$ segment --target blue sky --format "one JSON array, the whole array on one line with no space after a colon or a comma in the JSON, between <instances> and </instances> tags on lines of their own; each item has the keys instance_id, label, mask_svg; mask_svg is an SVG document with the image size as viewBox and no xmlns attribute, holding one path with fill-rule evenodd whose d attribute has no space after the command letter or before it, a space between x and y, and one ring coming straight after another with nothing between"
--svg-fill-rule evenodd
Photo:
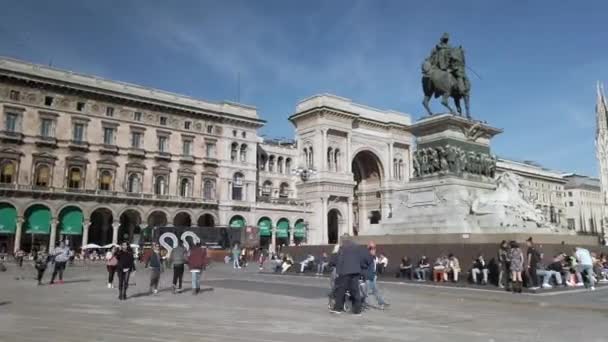
<instances>
[{"instance_id":1,"label":"blue sky","mask_svg":"<svg viewBox=\"0 0 608 342\"><path fill-rule=\"evenodd\" d=\"M237 99L237 77L240 73L240 101L257 107L262 118L269 121L261 133L275 137L292 137L293 129L287 118L294 111L297 101L317 93L330 92L370 106L409 113L415 120L422 115L419 65L444 31L451 32L453 44L465 46L467 62L482 78L469 74L472 84L472 115L506 131L492 142L494 152L505 157L523 160L534 160L549 168L592 175L597 174L594 144L595 124L594 113L596 80L608 81L607 1L387 1L315 1L260 0L254 1L100 1L96 0L52 1L19 0L4 6L0 14L0 54L39 63L172 91L212 101ZM439 112L440 104L434 101L433 108Z\"/></svg>"}]
</instances>

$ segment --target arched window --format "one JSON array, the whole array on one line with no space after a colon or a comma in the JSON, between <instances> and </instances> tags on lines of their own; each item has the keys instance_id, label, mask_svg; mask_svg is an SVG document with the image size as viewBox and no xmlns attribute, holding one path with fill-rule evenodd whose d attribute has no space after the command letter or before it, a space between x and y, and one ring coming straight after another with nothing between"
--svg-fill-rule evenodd
<instances>
[{"instance_id":1,"label":"arched window","mask_svg":"<svg viewBox=\"0 0 608 342\"><path fill-rule=\"evenodd\" d=\"M155 194L158 195L165 195L167 192L167 184L166 177L164 176L157 176L155 179Z\"/></svg>"},{"instance_id":2,"label":"arched window","mask_svg":"<svg viewBox=\"0 0 608 342\"><path fill-rule=\"evenodd\" d=\"M233 175L232 192L232 200L236 200L239 201L243 200L243 176L241 173L237 173Z\"/></svg>"},{"instance_id":3,"label":"arched window","mask_svg":"<svg viewBox=\"0 0 608 342\"><path fill-rule=\"evenodd\" d=\"M283 174L284 172L284 161L283 157L278 157L277 162L277 169L278 173Z\"/></svg>"},{"instance_id":4,"label":"arched window","mask_svg":"<svg viewBox=\"0 0 608 342\"><path fill-rule=\"evenodd\" d=\"M246 144L242 144L240 148L240 158L241 162L246 162L247 160L247 146Z\"/></svg>"},{"instance_id":5,"label":"arched window","mask_svg":"<svg viewBox=\"0 0 608 342\"><path fill-rule=\"evenodd\" d=\"M309 150L307 163L307 167L312 169L314 166L314 159L313 148L311 147L309 147Z\"/></svg>"},{"instance_id":6,"label":"arched window","mask_svg":"<svg viewBox=\"0 0 608 342\"><path fill-rule=\"evenodd\" d=\"M305 164L308 168L308 163L309 159L308 157L309 153L308 148L304 148L303 151L303 159L305 163Z\"/></svg>"},{"instance_id":7,"label":"arched window","mask_svg":"<svg viewBox=\"0 0 608 342\"><path fill-rule=\"evenodd\" d=\"M180 184L180 196L185 197L191 197L191 188L192 190L191 182L190 178L185 177L181 179Z\"/></svg>"},{"instance_id":8,"label":"arched window","mask_svg":"<svg viewBox=\"0 0 608 342\"><path fill-rule=\"evenodd\" d=\"M271 155L268 160L268 172L274 172L275 160L275 156L273 155Z\"/></svg>"},{"instance_id":9,"label":"arched window","mask_svg":"<svg viewBox=\"0 0 608 342\"><path fill-rule=\"evenodd\" d=\"M285 163L285 165L286 173L289 174L292 172L292 162L291 158L286 158Z\"/></svg>"},{"instance_id":10,"label":"arched window","mask_svg":"<svg viewBox=\"0 0 608 342\"><path fill-rule=\"evenodd\" d=\"M204 182L203 189L203 198L206 200L211 200L215 199L215 182L211 180L207 180Z\"/></svg>"},{"instance_id":11,"label":"arched window","mask_svg":"<svg viewBox=\"0 0 608 342\"><path fill-rule=\"evenodd\" d=\"M264 182L262 188L262 196L271 196L272 188L272 182L269 180L268 180Z\"/></svg>"},{"instance_id":12,"label":"arched window","mask_svg":"<svg viewBox=\"0 0 608 342\"><path fill-rule=\"evenodd\" d=\"M399 180L403 180L404 176L404 163L402 159L400 159L399 162Z\"/></svg>"},{"instance_id":13,"label":"arched window","mask_svg":"<svg viewBox=\"0 0 608 342\"><path fill-rule=\"evenodd\" d=\"M394 158L393 163L393 175L394 179L399 179L398 166L398 159L396 158Z\"/></svg>"},{"instance_id":14,"label":"arched window","mask_svg":"<svg viewBox=\"0 0 608 342\"><path fill-rule=\"evenodd\" d=\"M340 165L339 161L340 157L340 151L339 149L335 149L334 156L334 171L338 172L339 170Z\"/></svg>"},{"instance_id":15,"label":"arched window","mask_svg":"<svg viewBox=\"0 0 608 342\"><path fill-rule=\"evenodd\" d=\"M287 198L289 195L289 184L287 183L281 183L279 193L279 197L283 198Z\"/></svg>"},{"instance_id":16,"label":"arched window","mask_svg":"<svg viewBox=\"0 0 608 342\"><path fill-rule=\"evenodd\" d=\"M230 155L231 161L235 161L237 160L238 150L238 143L234 142L231 146L231 153Z\"/></svg>"},{"instance_id":17,"label":"arched window","mask_svg":"<svg viewBox=\"0 0 608 342\"><path fill-rule=\"evenodd\" d=\"M69 169L68 176L68 188L77 189L81 188L82 182L82 172L81 168L77 167L72 167Z\"/></svg>"},{"instance_id":18,"label":"arched window","mask_svg":"<svg viewBox=\"0 0 608 342\"><path fill-rule=\"evenodd\" d=\"M130 193L137 193L141 192L141 178L139 174L137 173L131 173L128 177L128 182L127 191Z\"/></svg>"},{"instance_id":19,"label":"arched window","mask_svg":"<svg viewBox=\"0 0 608 342\"><path fill-rule=\"evenodd\" d=\"M333 158L333 148L329 147L327 151L327 165L328 171L330 171L332 170Z\"/></svg>"},{"instance_id":20,"label":"arched window","mask_svg":"<svg viewBox=\"0 0 608 342\"><path fill-rule=\"evenodd\" d=\"M3 163L0 167L0 183L12 183L15 181L16 175L16 167L14 162L10 161Z\"/></svg>"},{"instance_id":21,"label":"arched window","mask_svg":"<svg viewBox=\"0 0 608 342\"><path fill-rule=\"evenodd\" d=\"M41 164L36 167L34 181L36 186L43 187L48 187L50 184L50 169L48 165L44 164Z\"/></svg>"},{"instance_id":22,"label":"arched window","mask_svg":"<svg viewBox=\"0 0 608 342\"><path fill-rule=\"evenodd\" d=\"M259 170L264 171L266 170L267 156L265 154L261 154L259 158L259 166L258 164Z\"/></svg>"},{"instance_id":23,"label":"arched window","mask_svg":"<svg viewBox=\"0 0 608 342\"><path fill-rule=\"evenodd\" d=\"M113 176L111 171L107 170L103 170L100 174L99 181L99 189L102 190L108 191L112 189L112 184Z\"/></svg>"}]
</instances>

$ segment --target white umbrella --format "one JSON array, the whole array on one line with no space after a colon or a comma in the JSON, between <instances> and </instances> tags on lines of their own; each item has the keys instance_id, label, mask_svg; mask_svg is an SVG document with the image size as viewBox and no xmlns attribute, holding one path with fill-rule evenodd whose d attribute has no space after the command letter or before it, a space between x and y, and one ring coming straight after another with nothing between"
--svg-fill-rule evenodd
<instances>
[{"instance_id":1,"label":"white umbrella","mask_svg":"<svg viewBox=\"0 0 608 342\"><path fill-rule=\"evenodd\" d=\"M130 247L136 249L140 248L141 247L137 244L131 244Z\"/></svg>"},{"instance_id":2,"label":"white umbrella","mask_svg":"<svg viewBox=\"0 0 608 342\"><path fill-rule=\"evenodd\" d=\"M105 245L100 248L102 248L106 249L114 247L119 247L119 245L110 243L110 244Z\"/></svg>"},{"instance_id":3,"label":"white umbrella","mask_svg":"<svg viewBox=\"0 0 608 342\"><path fill-rule=\"evenodd\" d=\"M82 249L95 249L102 248L102 247L96 244L88 244L84 246L83 245Z\"/></svg>"}]
</instances>

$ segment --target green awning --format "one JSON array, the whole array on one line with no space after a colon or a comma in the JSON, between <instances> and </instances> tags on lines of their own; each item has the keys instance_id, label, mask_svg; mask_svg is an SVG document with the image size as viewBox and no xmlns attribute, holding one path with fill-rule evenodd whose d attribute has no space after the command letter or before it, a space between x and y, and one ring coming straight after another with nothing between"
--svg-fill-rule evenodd
<instances>
[{"instance_id":1,"label":"green awning","mask_svg":"<svg viewBox=\"0 0 608 342\"><path fill-rule=\"evenodd\" d=\"M258 223L259 232L260 236L271 236L272 232L271 230L272 226L272 222L269 218L263 217L265 218L260 219Z\"/></svg>"},{"instance_id":2,"label":"green awning","mask_svg":"<svg viewBox=\"0 0 608 342\"><path fill-rule=\"evenodd\" d=\"M279 238L287 238L289 235L289 221L285 219L281 219L277 224L277 228L276 237Z\"/></svg>"},{"instance_id":3,"label":"green awning","mask_svg":"<svg viewBox=\"0 0 608 342\"><path fill-rule=\"evenodd\" d=\"M302 238L306 236L306 227L304 221L297 221L294 227L294 237L298 237Z\"/></svg>"},{"instance_id":4,"label":"green awning","mask_svg":"<svg viewBox=\"0 0 608 342\"><path fill-rule=\"evenodd\" d=\"M63 210L60 217L60 233L66 235L81 235L83 226L83 216L82 211L78 208L74 207L70 207Z\"/></svg>"},{"instance_id":5,"label":"green awning","mask_svg":"<svg viewBox=\"0 0 608 342\"><path fill-rule=\"evenodd\" d=\"M230 221L230 225L229 223L230 228L241 228L245 227L245 221L243 217L239 216L234 216Z\"/></svg>"},{"instance_id":6,"label":"green awning","mask_svg":"<svg viewBox=\"0 0 608 342\"><path fill-rule=\"evenodd\" d=\"M16 209L12 206L3 202L0 206L0 234L14 234L16 230L16 225L17 213Z\"/></svg>"},{"instance_id":7,"label":"green awning","mask_svg":"<svg viewBox=\"0 0 608 342\"><path fill-rule=\"evenodd\" d=\"M29 208L26 213L25 230L25 234L50 234L51 214L49 209L43 206L39 205L34 206Z\"/></svg>"}]
</instances>

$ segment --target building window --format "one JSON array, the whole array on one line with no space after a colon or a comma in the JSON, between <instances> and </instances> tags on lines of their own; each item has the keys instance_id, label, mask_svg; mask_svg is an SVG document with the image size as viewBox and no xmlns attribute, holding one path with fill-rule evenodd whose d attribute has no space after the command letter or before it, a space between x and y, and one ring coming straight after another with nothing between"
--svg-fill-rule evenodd
<instances>
[{"instance_id":1,"label":"building window","mask_svg":"<svg viewBox=\"0 0 608 342\"><path fill-rule=\"evenodd\" d=\"M133 113L133 120L136 121L141 121L142 119L142 113L137 111Z\"/></svg>"},{"instance_id":2,"label":"building window","mask_svg":"<svg viewBox=\"0 0 608 342\"><path fill-rule=\"evenodd\" d=\"M49 166L45 164L41 164L36 167L35 171L34 182L35 186L44 187L48 187L50 183L50 170Z\"/></svg>"},{"instance_id":3,"label":"building window","mask_svg":"<svg viewBox=\"0 0 608 342\"><path fill-rule=\"evenodd\" d=\"M291 158L286 158L285 163L285 167L287 175L288 174L291 172L292 164L291 166L292 162Z\"/></svg>"},{"instance_id":4,"label":"building window","mask_svg":"<svg viewBox=\"0 0 608 342\"><path fill-rule=\"evenodd\" d=\"M569 230L574 230L576 229L575 224L575 219L569 218L567 220L567 226Z\"/></svg>"},{"instance_id":5,"label":"building window","mask_svg":"<svg viewBox=\"0 0 608 342\"><path fill-rule=\"evenodd\" d=\"M54 98L51 96L45 96L45 102L44 102L46 106L52 106L53 102L54 102Z\"/></svg>"},{"instance_id":6,"label":"building window","mask_svg":"<svg viewBox=\"0 0 608 342\"><path fill-rule=\"evenodd\" d=\"M101 172L99 182L99 189L101 190L108 191L112 189L112 181L113 177L112 172L108 170L105 170Z\"/></svg>"},{"instance_id":7,"label":"building window","mask_svg":"<svg viewBox=\"0 0 608 342\"><path fill-rule=\"evenodd\" d=\"M158 151L162 153L167 152L168 150L168 137L166 136L158 136Z\"/></svg>"},{"instance_id":8,"label":"building window","mask_svg":"<svg viewBox=\"0 0 608 342\"><path fill-rule=\"evenodd\" d=\"M240 201L243 200L243 176L241 173L237 173L233 175L232 192L232 200Z\"/></svg>"},{"instance_id":9,"label":"building window","mask_svg":"<svg viewBox=\"0 0 608 342\"><path fill-rule=\"evenodd\" d=\"M13 183L16 177L16 166L14 162L13 161L9 161L1 164L0 165L0 183L8 184Z\"/></svg>"},{"instance_id":10,"label":"building window","mask_svg":"<svg viewBox=\"0 0 608 342\"><path fill-rule=\"evenodd\" d=\"M568 194L569 197L572 197L573 195L572 191L569 191Z\"/></svg>"},{"instance_id":11,"label":"building window","mask_svg":"<svg viewBox=\"0 0 608 342\"><path fill-rule=\"evenodd\" d=\"M68 188L74 189L78 189L81 188L82 176L82 170L78 167L73 167L69 169L68 176Z\"/></svg>"},{"instance_id":12,"label":"building window","mask_svg":"<svg viewBox=\"0 0 608 342\"><path fill-rule=\"evenodd\" d=\"M8 112L9 113L5 113L5 130L8 132L19 132L18 125L19 114Z\"/></svg>"},{"instance_id":13,"label":"building window","mask_svg":"<svg viewBox=\"0 0 608 342\"><path fill-rule=\"evenodd\" d=\"M9 94L9 96L10 100L17 101L19 101L20 97L20 92L15 90L11 90Z\"/></svg>"},{"instance_id":14,"label":"building window","mask_svg":"<svg viewBox=\"0 0 608 342\"><path fill-rule=\"evenodd\" d=\"M215 199L215 182L211 180L207 180L204 182L203 189L203 198L206 200L211 200Z\"/></svg>"},{"instance_id":15,"label":"building window","mask_svg":"<svg viewBox=\"0 0 608 342\"><path fill-rule=\"evenodd\" d=\"M398 172L399 180L403 180L404 176L404 163L402 159L401 158L398 162Z\"/></svg>"},{"instance_id":16,"label":"building window","mask_svg":"<svg viewBox=\"0 0 608 342\"><path fill-rule=\"evenodd\" d=\"M246 144L242 144L240 148L240 158L241 162L246 162L247 160L247 146Z\"/></svg>"},{"instance_id":17,"label":"building window","mask_svg":"<svg viewBox=\"0 0 608 342\"><path fill-rule=\"evenodd\" d=\"M571 207L575 206L574 205L574 204L571 200L569 203L570 208Z\"/></svg>"},{"instance_id":18,"label":"building window","mask_svg":"<svg viewBox=\"0 0 608 342\"><path fill-rule=\"evenodd\" d=\"M207 129L207 133L210 134L214 133L213 132L213 128L214 129L213 125L208 125L206 129Z\"/></svg>"},{"instance_id":19,"label":"building window","mask_svg":"<svg viewBox=\"0 0 608 342\"><path fill-rule=\"evenodd\" d=\"M238 151L238 144L235 142L231 144L231 150L230 157L231 161L235 161L237 159Z\"/></svg>"},{"instance_id":20,"label":"building window","mask_svg":"<svg viewBox=\"0 0 608 342\"><path fill-rule=\"evenodd\" d=\"M192 146L192 141L190 140L183 140L182 150L182 154L185 156L191 156L192 154L191 148Z\"/></svg>"},{"instance_id":21,"label":"building window","mask_svg":"<svg viewBox=\"0 0 608 342\"><path fill-rule=\"evenodd\" d=\"M157 176L155 179L155 187L154 187L156 196L157 195L165 195L167 192L167 182L165 176Z\"/></svg>"},{"instance_id":22,"label":"building window","mask_svg":"<svg viewBox=\"0 0 608 342\"><path fill-rule=\"evenodd\" d=\"M111 127L104 127L103 130L103 143L106 145L114 145L114 131L115 129Z\"/></svg>"},{"instance_id":23,"label":"building window","mask_svg":"<svg viewBox=\"0 0 608 342\"><path fill-rule=\"evenodd\" d=\"M234 130L232 131L233 137L237 137L237 132L238 134L237 130Z\"/></svg>"},{"instance_id":24,"label":"building window","mask_svg":"<svg viewBox=\"0 0 608 342\"><path fill-rule=\"evenodd\" d=\"M184 129L186 130L190 130L191 128L192 122L190 121L185 121L184 124Z\"/></svg>"},{"instance_id":25,"label":"building window","mask_svg":"<svg viewBox=\"0 0 608 342\"><path fill-rule=\"evenodd\" d=\"M275 157L276 156L272 155L268 158L268 172L274 172L275 161Z\"/></svg>"},{"instance_id":26,"label":"building window","mask_svg":"<svg viewBox=\"0 0 608 342\"><path fill-rule=\"evenodd\" d=\"M246 138L247 136L247 134L244 130L241 134L242 138Z\"/></svg>"},{"instance_id":27,"label":"building window","mask_svg":"<svg viewBox=\"0 0 608 342\"><path fill-rule=\"evenodd\" d=\"M43 118L41 121L41 129L40 134L42 137L49 138L54 136L53 127L53 120L48 118Z\"/></svg>"},{"instance_id":28,"label":"building window","mask_svg":"<svg viewBox=\"0 0 608 342\"><path fill-rule=\"evenodd\" d=\"M215 151L216 145L213 143L207 143L206 146L206 157L209 158L214 158L215 156Z\"/></svg>"},{"instance_id":29,"label":"building window","mask_svg":"<svg viewBox=\"0 0 608 342\"><path fill-rule=\"evenodd\" d=\"M191 181L189 178L185 178L185 177L181 179L180 184L180 196L185 197L191 197L191 190L192 188Z\"/></svg>"},{"instance_id":30,"label":"building window","mask_svg":"<svg viewBox=\"0 0 608 342\"><path fill-rule=\"evenodd\" d=\"M340 166L341 166L339 161L340 159L340 150L338 149L337 148L334 152L334 169L337 173L339 170Z\"/></svg>"},{"instance_id":31,"label":"building window","mask_svg":"<svg viewBox=\"0 0 608 342\"><path fill-rule=\"evenodd\" d=\"M272 182L268 180L266 181L265 181L262 187L262 196L271 196L272 188Z\"/></svg>"},{"instance_id":32,"label":"building window","mask_svg":"<svg viewBox=\"0 0 608 342\"><path fill-rule=\"evenodd\" d=\"M73 140L76 142L83 142L84 140L85 125L82 123L77 123L73 124Z\"/></svg>"},{"instance_id":33,"label":"building window","mask_svg":"<svg viewBox=\"0 0 608 342\"><path fill-rule=\"evenodd\" d=\"M310 147L308 149L307 167L310 169L312 169L314 166L314 158L313 149L314 148Z\"/></svg>"},{"instance_id":34,"label":"building window","mask_svg":"<svg viewBox=\"0 0 608 342\"><path fill-rule=\"evenodd\" d=\"M106 116L111 117L113 117L114 113L114 109L115 108L107 106L109 107L106 107Z\"/></svg>"},{"instance_id":35,"label":"building window","mask_svg":"<svg viewBox=\"0 0 608 342\"><path fill-rule=\"evenodd\" d=\"M160 119L160 125L164 125L163 126L167 125L167 117L165 116L161 116Z\"/></svg>"},{"instance_id":36,"label":"building window","mask_svg":"<svg viewBox=\"0 0 608 342\"><path fill-rule=\"evenodd\" d=\"M143 139L143 133L139 132L132 132L131 135L131 147L134 148L138 149L141 148L141 144Z\"/></svg>"},{"instance_id":37,"label":"building window","mask_svg":"<svg viewBox=\"0 0 608 342\"><path fill-rule=\"evenodd\" d=\"M277 160L277 172L281 174L285 173L284 172L284 161L283 157L278 157Z\"/></svg>"},{"instance_id":38,"label":"building window","mask_svg":"<svg viewBox=\"0 0 608 342\"><path fill-rule=\"evenodd\" d=\"M77 102L77 103L76 107L77 111L83 111L85 106L85 103L83 102Z\"/></svg>"},{"instance_id":39,"label":"building window","mask_svg":"<svg viewBox=\"0 0 608 342\"><path fill-rule=\"evenodd\" d=\"M141 178L139 174L137 173L131 173L128 177L128 182L127 191L130 193L137 193L141 192Z\"/></svg>"},{"instance_id":40,"label":"building window","mask_svg":"<svg viewBox=\"0 0 608 342\"><path fill-rule=\"evenodd\" d=\"M279 197L283 198L287 198L289 195L289 185L286 183L282 183L280 186L279 193Z\"/></svg>"}]
</instances>

